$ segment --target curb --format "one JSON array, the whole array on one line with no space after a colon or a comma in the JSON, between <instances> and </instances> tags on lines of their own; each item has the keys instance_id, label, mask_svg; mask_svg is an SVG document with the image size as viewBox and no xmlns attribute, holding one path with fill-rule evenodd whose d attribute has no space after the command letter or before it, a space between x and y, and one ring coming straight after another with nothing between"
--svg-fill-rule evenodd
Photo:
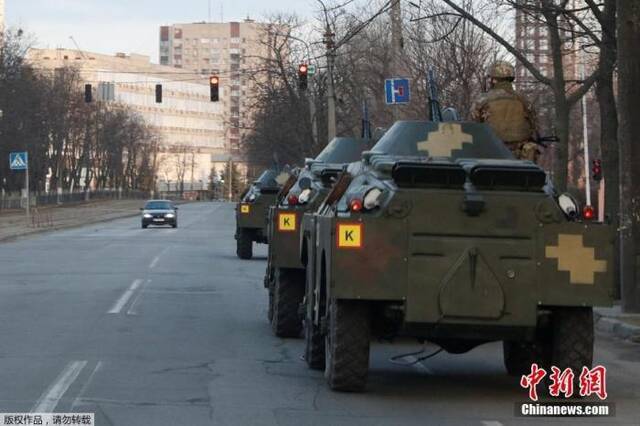
<instances>
[{"instance_id":1,"label":"curb","mask_svg":"<svg viewBox=\"0 0 640 426\"><path fill-rule=\"evenodd\" d=\"M594 311L595 317L595 326L596 330L612 335L620 339L630 341L636 343L640 343L640 326L630 325L619 319L611 317L606 317Z\"/></svg>"}]
</instances>

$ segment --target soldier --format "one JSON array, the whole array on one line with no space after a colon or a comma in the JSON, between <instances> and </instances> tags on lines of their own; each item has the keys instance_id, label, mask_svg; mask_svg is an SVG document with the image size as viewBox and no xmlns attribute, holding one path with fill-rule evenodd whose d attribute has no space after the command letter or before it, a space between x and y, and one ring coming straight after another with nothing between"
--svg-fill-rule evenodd
<instances>
[{"instance_id":1,"label":"soldier","mask_svg":"<svg viewBox=\"0 0 640 426\"><path fill-rule=\"evenodd\" d=\"M497 135L513 153L516 158L536 162L539 153L535 142L537 133L537 126L535 113L531 104L527 102L525 98L514 90L513 85L515 74L513 66L507 62L497 61L489 67L490 90L479 98L472 107L472 120L479 122L485 122L489 124Z\"/></svg>"}]
</instances>

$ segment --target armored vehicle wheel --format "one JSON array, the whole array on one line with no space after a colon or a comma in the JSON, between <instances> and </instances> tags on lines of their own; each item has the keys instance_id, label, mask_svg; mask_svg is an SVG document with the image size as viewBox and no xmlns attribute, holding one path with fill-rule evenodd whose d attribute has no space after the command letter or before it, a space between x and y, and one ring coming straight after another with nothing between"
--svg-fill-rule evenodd
<instances>
[{"instance_id":1,"label":"armored vehicle wheel","mask_svg":"<svg viewBox=\"0 0 640 426\"><path fill-rule=\"evenodd\" d=\"M273 307L271 323L275 335L279 337L299 337L302 330L302 319L299 313L299 309L304 297L304 271L299 269L293 269L277 268L275 274L275 282L273 288Z\"/></svg>"},{"instance_id":2,"label":"armored vehicle wheel","mask_svg":"<svg viewBox=\"0 0 640 426\"><path fill-rule=\"evenodd\" d=\"M241 259L252 259L252 237L250 232L246 229L241 228L237 230L237 256Z\"/></svg>"},{"instance_id":3,"label":"armored vehicle wheel","mask_svg":"<svg viewBox=\"0 0 640 426\"><path fill-rule=\"evenodd\" d=\"M565 307L555 309L552 314L552 329L553 333L551 353L551 365L554 365L561 369L572 368L577 377L581 371L583 366L591 368L593 361L594 329L593 320L593 312L591 307Z\"/></svg>"},{"instance_id":4,"label":"armored vehicle wheel","mask_svg":"<svg viewBox=\"0 0 640 426\"><path fill-rule=\"evenodd\" d=\"M315 301L315 294L312 280L310 276L313 272L312 267L306 267L306 273L307 279L306 283L305 306L305 318L304 322L305 344L305 360L309 368L319 370L325 369L325 339L321 332L320 327L313 323ZM321 313L325 310L321 307Z\"/></svg>"},{"instance_id":5,"label":"armored vehicle wheel","mask_svg":"<svg viewBox=\"0 0 640 426\"><path fill-rule=\"evenodd\" d=\"M541 366L545 366L549 364L550 356L548 343L542 344L544 342L522 342L504 341L503 345L504 363L509 375L518 377L529 373L533 362Z\"/></svg>"},{"instance_id":6,"label":"armored vehicle wheel","mask_svg":"<svg viewBox=\"0 0 640 426\"><path fill-rule=\"evenodd\" d=\"M574 307L554 308L551 317L551 323L544 329L540 331L534 342L504 342L504 355L505 365L509 374L516 376L530 373L531 364L536 363L541 367L548 368L555 366L563 370L568 367L579 374L583 366L591 367L593 360L593 351L594 333L592 308Z\"/></svg>"},{"instance_id":7,"label":"armored vehicle wheel","mask_svg":"<svg viewBox=\"0 0 640 426\"><path fill-rule=\"evenodd\" d=\"M273 302L273 288L270 286L268 290L268 296L269 300L268 305L268 320L271 324L271 322L273 318L273 307L274 303Z\"/></svg>"},{"instance_id":8,"label":"armored vehicle wheel","mask_svg":"<svg viewBox=\"0 0 640 426\"><path fill-rule=\"evenodd\" d=\"M329 325L325 339L325 355L326 359L325 372L325 377L331 389L339 391L349 391L353 392L362 391L366 384L369 365L370 339L371 329L369 311L366 305L354 301L332 300L329 307Z\"/></svg>"}]
</instances>

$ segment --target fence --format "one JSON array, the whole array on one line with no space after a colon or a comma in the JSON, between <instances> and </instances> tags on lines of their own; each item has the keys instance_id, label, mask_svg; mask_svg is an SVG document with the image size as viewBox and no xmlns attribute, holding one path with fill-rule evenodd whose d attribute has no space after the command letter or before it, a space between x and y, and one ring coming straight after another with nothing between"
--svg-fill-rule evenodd
<instances>
[{"instance_id":1,"label":"fence","mask_svg":"<svg viewBox=\"0 0 640 426\"><path fill-rule=\"evenodd\" d=\"M96 191L69 191L42 193L30 194L30 206L34 207L52 205L60 205L85 202L98 200L135 199L145 199L149 198L149 193L142 191L119 190L113 189L107 189ZM0 193L0 211L4 210L21 209L25 207L26 199L19 193L3 193Z\"/></svg>"}]
</instances>

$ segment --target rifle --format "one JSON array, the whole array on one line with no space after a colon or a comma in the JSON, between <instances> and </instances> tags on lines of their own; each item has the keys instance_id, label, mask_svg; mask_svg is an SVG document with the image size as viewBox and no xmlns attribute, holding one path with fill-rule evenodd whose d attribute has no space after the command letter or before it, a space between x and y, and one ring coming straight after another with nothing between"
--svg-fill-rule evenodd
<instances>
[{"instance_id":1,"label":"rifle","mask_svg":"<svg viewBox=\"0 0 640 426\"><path fill-rule=\"evenodd\" d=\"M537 134L535 139L533 142L536 144L545 148L548 148L551 144L559 142L559 138L556 136L541 136Z\"/></svg>"},{"instance_id":2,"label":"rifle","mask_svg":"<svg viewBox=\"0 0 640 426\"><path fill-rule=\"evenodd\" d=\"M368 107L366 101L367 100L363 100L363 110L362 127L361 136L365 141L366 146L368 146L372 136L371 133L371 124L369 118Z\"/></svg>"},{"instance_id":3,"label":"rifle","mask_svg":"<svg viewBox=\"0 0 640 426\"><path fill-rule=\"evenodd\" d=\"M429 68L427 76L427 89L428 95L429 113L429 117L430 121L437 122L443 121L440 103L438 99L437 88L435 81L434 73L433 68Z\"/></svg>"}]
</instances>

